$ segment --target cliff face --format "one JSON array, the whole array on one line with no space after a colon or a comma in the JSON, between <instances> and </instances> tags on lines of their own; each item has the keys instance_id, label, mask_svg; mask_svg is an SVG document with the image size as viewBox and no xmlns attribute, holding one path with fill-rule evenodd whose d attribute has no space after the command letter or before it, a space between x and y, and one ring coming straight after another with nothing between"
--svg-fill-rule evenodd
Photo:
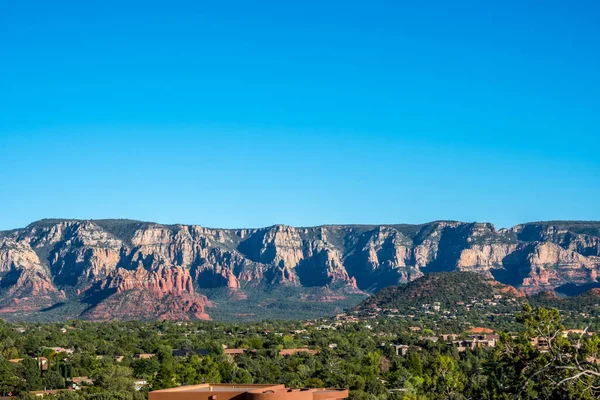
<instances>
[{"instance_id":1,"label":"cliff face","mask_svg":"<svg viewBox=\"0 0 600 400\"><path fill-rule=\"evenodd\" d=\"M557 222L525 224L497 231L492 224L443 221L417 225L290 227L281 225L260 229L211 229L198 226L157 224L123 220L78 221L74 220L42 220L22 229L0 233L0 312L42 309L58 302L75 301L89 305L81 317L96 319L121 318L208 318L211 303L199 293L208 288L226 288L236 295L273 286L323 287L342 293L373 291L389 285L411 281L429 272L452 271L472 271L519 288L528 293L551 290L566 284L583 285L595 284L600 264L600 223Z\"/></svg>"}]
</instances>

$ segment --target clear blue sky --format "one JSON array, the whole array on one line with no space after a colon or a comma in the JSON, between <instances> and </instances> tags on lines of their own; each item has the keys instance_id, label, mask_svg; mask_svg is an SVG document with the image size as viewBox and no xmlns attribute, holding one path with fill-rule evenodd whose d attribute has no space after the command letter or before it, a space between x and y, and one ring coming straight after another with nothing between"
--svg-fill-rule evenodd
<instances>
[{"instance_id":1,"label":"clear blue sky","mask_svg":"<svg viewBox=\"0 0 600 400\"><path fill-rule=\"evenodd\" d=\"M334 223L400 223L447 219L490 221L502 227L536 219L600 219L600 2L596 1L345 1L254 1L138 1L4 1L0 7L0 229L18 228L43 217L126 218L221 227L256 227L274 224L307 225Z\"/></svg>"}]
</instances>

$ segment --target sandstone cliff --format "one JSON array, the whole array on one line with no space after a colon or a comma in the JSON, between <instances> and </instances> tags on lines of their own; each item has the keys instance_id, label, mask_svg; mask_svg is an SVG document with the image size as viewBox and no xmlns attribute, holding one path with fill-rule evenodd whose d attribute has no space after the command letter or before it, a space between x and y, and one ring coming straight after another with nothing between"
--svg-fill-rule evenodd
<instances>
[{"instance_id":1,"label":"sandstone cliff","mask_svg":"<svg viewBox=\"0 0 600 400\"><path fill-rule=\"evenodd\" d=\"M244 293L275 286L300 288L321 287L341 293L359 293L413 280L427 273L445 271L473 271L531 293L556 289L566 285L595 285L600 266L600 223L554 222L525 224L498 231L492 224L440 221L419 225L361 226L357 225L298 228L280 225L259 229L215 229L186 225L166 225L124 220L41 220L21 229L0 233L0 311L31 310L43 308L62 301L74 301L89 305L81 317L97 319L118 318L208 318L210 302L200 292L216 288L228 288L234 297L244 298Z\"/></svg>"}]
</instances>

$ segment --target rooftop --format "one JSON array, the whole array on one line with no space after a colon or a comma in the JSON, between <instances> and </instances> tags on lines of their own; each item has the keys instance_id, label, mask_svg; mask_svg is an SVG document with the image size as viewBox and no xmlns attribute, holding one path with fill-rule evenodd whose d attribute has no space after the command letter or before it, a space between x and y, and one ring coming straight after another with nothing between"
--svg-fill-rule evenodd
<instances>
[{"instance_id":1,"label":"rooftop","mask_svg":"<svg viewBox=\"0 0 600 400\"><path fill-rule=\"evenodd\" d=\"M290 389L282 385L266 384L262 385L258 384L246 384L242 385L228 384L200 384L202 385L184 386L176 388L153 391L149 393L149 400L260 400L338 400L348 398L348 391L344 389L321 388L299 389Z\"/></svg>"}]
</instances>

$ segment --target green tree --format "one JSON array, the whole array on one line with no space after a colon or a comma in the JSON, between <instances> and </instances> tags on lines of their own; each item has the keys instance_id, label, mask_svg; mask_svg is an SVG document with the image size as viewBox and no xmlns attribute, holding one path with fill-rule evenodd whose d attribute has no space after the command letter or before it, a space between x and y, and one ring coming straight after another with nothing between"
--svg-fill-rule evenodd
<instances>
[{"instance_id":1,"label":"green tree","mask_svg":"<svg viewBox=\"0 0 600 400\"><path fill-rule=\"evenodd\" d=\"M455 360L451 356L439 355L433 363L433 370L432 385L435 392L448 399L462 398L461 394L464 390L466 377L457 367Z\"/></svg>"},{"instance_id":2,"label":"green tree","mask_svg":"<svg viewBox=\"0 0 600 400\"><path fill-rule=\"evenodd\" d=\"M232 376L232 383L245 384L249 384L253 383L253 379L251 375L246 369L242 368L236 368Z\"/></svg>"},{"instance_id":3,"label":"green tree","mask_svg":"<svg viewBox=\"0 0 600 400\"><path fill-rule=\"evenodd\" d=\"M172 366L168 364L161 364L159 369L156 375L153 379L151 384L152 390L164 389L168 388L172 388L177 386L175 382L175 375Z\"/></svg>"},{"instance_id":4,"label":"green tree","mask_svg":"<svg viewBox=\"0 0 600 400\"><path fill-rule=\"evenodd\" d=\"M598 353L600 340L594 337L589 338L583 333L571 341L562 334L564 329L559 312L555 309L535 308L525 305L522 312L517 315L517 320L526 327L516 338L502 333L495 356L498 362L491 372L491 390L506 397L512 396L523 399L592 399L600 396L600 371L594 357Z\"/></svg>"},{"instance_id":5,"label":"green tree","mask_svg":"<svg viewBox=\"0 0 600 400\"><path fill-rule=\"evenodd\" d=\"M101 388L113 393L120 392L129 392L133 390L133 385L132 370L127 367L115 365L110 365L102 369L92 376L94 386Z\"/></svg>"},{"instance_id":6,"label":"green tree","mask_svg":"<svg viewBox=\"0 0 600 400\"><path fill-rule=\"evenodd\" d=\"M43 379L43 383L44 387L48 390L59 389L64 389L66 385L65 380L58 372L53 370L49 370L44 374Z\"/></svg>"},{"instance_id":7,"label":"green tree","mask_svg":"<svg viewBox=\"0 0 600 400\"><path fill-rule=\"evenodd\" d=\"M26 390L30 391L35 390L41 390L43 385L42 380L40 368L36 360L30 357L24 357L24 358L19 365L17 370L19 375L24 381Z\"/></svg>"},{"instance_id":8,"label":"green tree","mask_svg":"<svg viewBox=\"0 0 600 400\"><path fill-rule=\"evenodd\" d=\"M17 391L21 382L21 380L15 374L12 367L9 362L2 357L0 357L0 393L2 393L2 396L7 396L9 393Z\"/></svg>"}]
</instances>

